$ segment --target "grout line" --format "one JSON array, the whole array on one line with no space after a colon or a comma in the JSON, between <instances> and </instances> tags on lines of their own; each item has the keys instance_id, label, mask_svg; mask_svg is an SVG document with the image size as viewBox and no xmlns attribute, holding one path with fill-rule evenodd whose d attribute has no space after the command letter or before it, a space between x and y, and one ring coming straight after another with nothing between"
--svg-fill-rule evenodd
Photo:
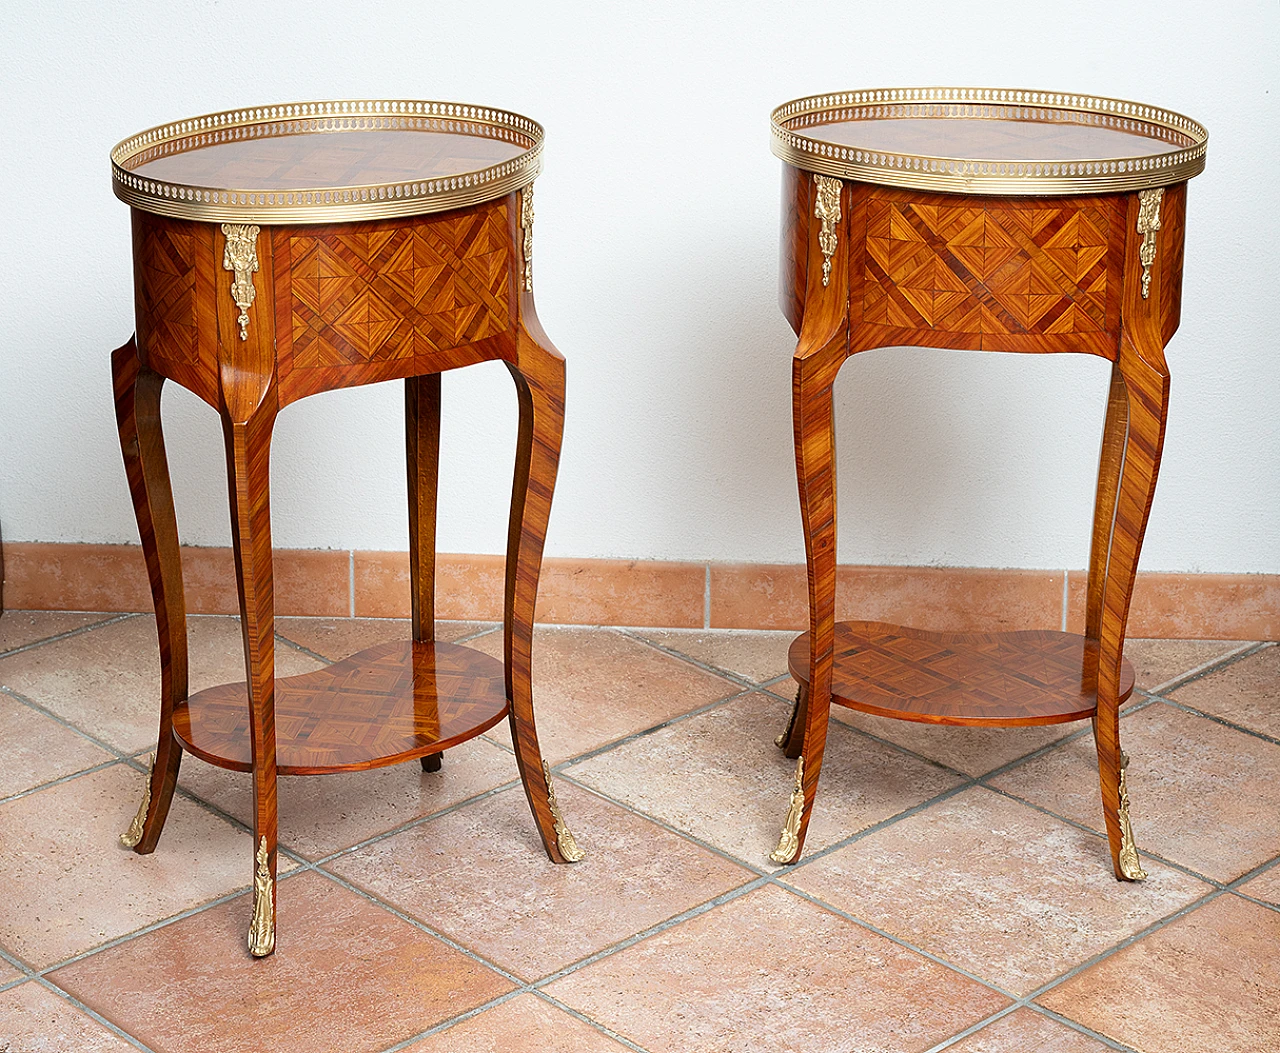
<instances>
[{"instance_id":1,"label":"grout line","mask_svg":"<svg viewBox=\"0 0 1280 1053\"><path fill-rule=\"evenodd\" d=\"M523 985L480 1004L471 1009L442 1021L423 1031L414 1034L379 1052L381 1053L397 1053L424 1039L443 1032L490 1009L495 1008L528 991Z\"/></svg>"},{"instance_id":2,"label":"grout line","mask_svg":"<svg viewBox=\"0 0 1280 1053\"><path fill-rule=\"evenodd\" d=\"M1069 588L1069 577L1070 571L1064 569L1063 574L1062 604L1061 619L1061 631L1066 633L1068 622Z\"/></svg>"},{"instance_id":3,"label":"grout line","mask_svg":"<svg viewBox=\"0 0 1280 1053\"><path fill-rule=\"evenodd\" d=\"M1224 894L1224 890L1217 887L1205 895L1134 933L1072 967L1024 996L1022 1000L1028 1004L1076 976L1211 902Z\"/></svg>"},{"instance_id":4,"label":"grout line","mask_svg":"<svg viewBox=\"0 0 1280 1053\"><path fill-rule=\"evenodd\" d=\"M771 882L769 877L761 876L709 899L673 916L607 946L535 981L531 986L538 989L637 944L650 937L661 933L728 903L740 898Z\"/></svg>"},{"instance_id":5,"label":"grout line","mask_svg":"<svg viewBox=\"0 0 1280 1053\"><path fill-rule=\"evenodd\" d=\"M109 614L102 614L103 620L82 626L11 649L0 653L0 660L53 643L86 633L102 627L139 616L137 613L118 613L113 616ZM52 612L56 613L74 613L72 612Z\"/></svg>"},{"instance_id":6,"label":"grout line","mask_svg":"<svg viewBox=\"0 0 1280 1053\"><path fill-rule=\"evenodd\" d=\"M553 765L553 770L560 772L566 768L591 760L605 753L679 724L710 711L743 699L755 692L749 690L741 690L734 694L702 705L657 724L642 729L588 750Z\"/></svg>"},{"instance_id":7,"label":"grout line","mask_svg":"<svg viewBox=\"0 0 1280 1053\"><path fill-rule=\"evenodd\" d=\"M73 995L40 976L35 981L43 987L99 1023L143 1053L153 1053L152 1048L144 1044L78 999ZM0 1050L7 1050L9 1046L5 1045Z\"/></svg>"},{"instance_id":8,"label":"grout line","mask_svg":"<svg viewBox=\"0 0 1280 1053\"><path fill-rule=\"evenodd\" d=\"M1137 1048L1123 1043L1056 1012L1050 1009L1031 1002L1026 1002L1024 1007L1086 1035L1102 1043L1111 1049L1127 1053L1139 1053Z\"/></svg>"},{"instance_id":9,"label":"grout line","mask_svg":"<svg viewBox=\"0 0 1280 1053\"><path fill-rule=\"evenodd\" d=\"M116 747L80 727L76 724L40 703L12 689L0 685L0 693L42 714L65 728L78 734L94 745L118 759L126 759L134 754ZM154 747L144 747L144 749L154 749Z\"/></svg>"},{"instance_id":10,"label":"grout line","mask_svg":"<svg viewBox=\"0 0 1280 1053\"><path fill-rule=\"evenodd\" d=\"M704 568L705 575L704 580L704 619L703 628L709 630L711 627L711 570L710 563L707 563Z\"/></svg>"},{"instance_id":11,"label":"grout line","mask_svg":"<svg viewBox=\"0 0 1280 1053\"><path fill-rule=\"evenodd\" d=\"M802 890L777 879L772 879L770 883L883 938L905 949L912 951L997 993L1016 1002L1019 996L974 973L887 931L866 920L848 912Z\"/></svg>"},{"instance_id":12,"label":"grout line","mask_svg":"<svg viewBox=\"0 0 1280 1053\"><path fill-rule=\"evenodd\" d=\"M1148 689L1149 694L1162 694L1166 691L1176 690L1209 674L1231 665L1275 645L1263 642L1261 643L1246 643L1232 650L1219 655L1155 687Z\"/></svg>"},{"instance_id":13,"label":"grout line","mask_svg":"<svg viewBox=\"0 0 1280 1053\"><path fill-rule=\"evenodd\" d=\"M290 872L289 878L305 872L314 873L338 885L394 915L402 921L442 942L451 948L488 969L519 988L528 989L530 984L502 966L465 946L442 931L438 930L377 894L331 872L314 866L310 866L304 870Z\"/></svg>"},{"instance_id":14,"label":"grout line","mask_svg":"<svg viewBox=\"0 0 1280 1053\"><path fill-rule=\"evenodd\" d=\"M540 989L534 989L531 993L537 997L589 1025L603 1034L636 1053L649 1053L646 1049L620 1033L593 1019L552 995Z\"/></svg>"},{"instance_id":15,"label":"grout line","mask_svg":"<svg viewBox=\"0 0 1280 1053\"><path fill-rule=\"evenodd\" d=\"M464 807L487 799L498 794L520 786L520 780L516 778L449 805L432 813L415 817L391 829L377 833L361 841L307 862L309 866L324 867L335 861L346 857L382 841L448 815Z\"/></svg>"},{"instance_id":16,"label":"grout line","mask_svg":"<svg viewBox=\"0 0 1280 1053\"><path fill-rule=\"evenodd\" d=\"M355 594L354 555L354 550L349 550L348 573L349 599L349 616L354 619L356 615Z\"/></svg>"},{"instance_id":17,"label":"grout line","mask_svg":"<svg viewBox=\"0 0 1280 1053\"><path fill-rule=\"evenodd\" d=\"M114 948L124 943L165 928L228 902L249 892L250 886L246 884L168 917L160 919L100 943L36 971L36 979L43 979L49 974ZM289 875L279 875L280 880Z\"/></svg>"},{"instance_id":18,"label":"grout line","mask_svg":"<svg viewBox=\"0 0 1280 1053\"><path fill-rule=\"evenodd\" d=\"M988 1026L1017 1011L1022 1006L1015 1000L1012 1004L982 1019L927 1049L924 1053L939 1053Z\"/></svg>"},{"instance_id":19,"label":"grout line","mask_svg":"<svg viewBox=\"0 0 1280 1053\"><path fill-rule=\"evenodd\" d=\"M5 797L0 798L0 806L12 803L33 794L71 781L82 776L91 775L120 764L125 763L123 759L114 757L108 760L95 765L22 790Z\"/></svg>"},{"instance_id":20,"label":"grout line","mask_svg":"<svg viewBox=\"0 0 1280 1053\"><path fill-rule=\"evenodd\" d=\"M754 690L758 688L758 682L735 672L700 660L676 649L651 639L644 635L644 630L620 630L621 635L705 672L730 681L734 684Z\"/></svg>"},{"instance_id":21,"label":"grout line","mask_svg":"<svg viewBox=\"0 0 1280 1053\"><path fill-rule=\"evenodd\" d=\"M1272 744L1280 745L1280 738L1249 728L1213 714L1182 703L1173 699L1159 697L1158 701L1165 705L1177 710L1196 716L1225 727Z\"/></svg>"},{"instance_id":22,"label":"grout line","mask_svg":"<svg viewBox=\"0 0 1280 1053\"><path fill-rule=\"evenodd\" d=\"M322 662L326 666L335 664L335 660L327 657L304 646L299 644L278 632L276 632L274 638L276 641L284 644L296 651L315 660ZM285 678L277 677L277 680Z\"/></svg>"}]
</instances>

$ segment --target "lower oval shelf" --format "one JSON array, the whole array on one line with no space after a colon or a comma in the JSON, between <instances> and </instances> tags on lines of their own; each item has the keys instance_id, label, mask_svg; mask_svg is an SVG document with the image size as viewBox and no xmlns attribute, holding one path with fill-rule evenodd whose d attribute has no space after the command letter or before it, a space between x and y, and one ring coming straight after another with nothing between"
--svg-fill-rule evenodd
<instances>
[{"instance_id":1,"label":"lower oval shelf","mask_svg":"<svg viewBox=\"0 0 1280 1053\"><path fill-rule=\"evenodd\" d=\"M1097 643L1075 634L1036 630L988 633L941 633L881 623L854 621L835 624L832 702L862 711L899 719L949 725L1002 726L1060 723L1092 717L1097 705ZM804 633L792 643L789 653L790 672L801 685L809 683L810 633ZM1119 702L1125 701L1133 691L1134 673L1130 662L1122 660Z\"/></svg>"},{"instance_id":2,"label":"lower oval shelf","mask_svg":"<svg viewBox=\"0 0 1280 1053\"><path fill-rule=\"evenodd\" d=\"M399 763L456 745L491 728L508 713L503 662L458 644L402 641L369 648L323 669L275 681L274 700L278 774L315 774L366 769ZM174 735L184 749L213 764L239 771L252 770L247 686L237 683L205 689L174 707Z\"/></svg>"}]
</instances>

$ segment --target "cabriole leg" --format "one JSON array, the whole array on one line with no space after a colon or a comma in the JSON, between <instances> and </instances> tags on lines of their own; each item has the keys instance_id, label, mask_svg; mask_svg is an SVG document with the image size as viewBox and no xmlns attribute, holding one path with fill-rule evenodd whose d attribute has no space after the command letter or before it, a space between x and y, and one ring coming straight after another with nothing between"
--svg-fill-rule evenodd
<instances>
[{"instance_id":1,"label":"cabriole leg","mask_svg":"<svg viewBox=\"0 0 1280 1053\"><path fill-rule=\"evenodd\" d=\"M274 609L269 497L269 454L275 412L263 408L241 424L224 417L224 434L227 451L232 527L249 700L254 808L253 912L248 937L249 952L257 958L271 954L275 946L277 847L277 766L274 715Z\"/></svg>"},{"instance_id":2,"label":"cabriole leg","mask_svg":"<svg viewBox=\"0 0 1280 1053\"><path fill-rule=\"evenodd\" d=\"M120 842L142 855L154 851L169 811L178 776L183 751L171 733L174 705L186 699L188 691L188 660L184 595L178 535L160 415L161 391L165 379L142 364L133 339L113 353L112 362L116 415L121 446L153 598L161 659L161 699L157 746L138 812Z\"/></svg>"},{"instance_id":3,"label":"cabriole leg","mask_svg":"<svg viewBox=\"0 0 1280 1053\"><path fill-rule=\"evenodd\" d=\"M1122 880L1142 880L1146 875L1141 866L1130 821L1127 776L1128 757L1121 750L1119 735L1119 685L1125 630L1141 546L1155 490L1164 437L1169 391L1169 376L1159 347L1142 354L1129 333L1124 334L1109 406L1099 490L1103 494L1103 477L1108 469L1107 440L1115 441L1124 424L1114 515L1104 572L1097 569L1104 565L1095 548L1090 574L1102 573L1101 596L1090 595L1089 619L1096 622L1099 644L1097 712L1094 724L1104 816L1115 876Z\"/></svg>"},{"instance_id":4,"label":"cabriole leg","mask_svg":"<svg viewBox=\"0 0 1280 1053\"><path fill-rule=\"evenodd\" d=\"M542 758L534 718L531 679L531 641L538 580L557 471L564 420L565 368L562 356L521 329L516 364L509 366L517 387L520 416L507 554L504 623L504 651L507 695L511 704L510 725L521 779L547 854L556 863L572 863L584 858L557 803L549 766Z\"/></svg>"}]
</instances>

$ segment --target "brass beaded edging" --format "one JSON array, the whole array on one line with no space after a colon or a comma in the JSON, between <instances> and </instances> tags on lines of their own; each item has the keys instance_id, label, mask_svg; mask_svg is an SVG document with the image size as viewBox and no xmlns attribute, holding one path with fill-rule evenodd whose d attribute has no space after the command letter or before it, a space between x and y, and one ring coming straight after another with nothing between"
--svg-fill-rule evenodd
<instances>
[{"instance_id":1,"label":"brass beaded edging","mask_svg":"<svg viewBox=\"0 0 1280 1053\"><path fill-rule=\"evenodd\" d=\"M1170 185L1190 178L1204 169L1208 135L1204 127L1181 114L1136 102L1083 95L1019 89L930 87L865 90L806 97L783 104L771 113L772 152L782 160L804 170L857 181L929 191L1010 196L1052 196L1119 192ZM1079 123L1140 132L1170 143L1170 152L1142 157L1068 161L1007 161L948 158L868 150L826 142L797 130L834 121L877 118L943 117L973 120L1013 119L1059 123Z\"/></svg>"},{"instance_id":2,"label":"brass beaded edging","mask_svg":"<svg viewBox=\"0 0 1280 1053\"><path fill-rule=\"evenodd\" d=\"M111 151L113 188L116 196L133 207L164 216L200 221L268 224L321 224L418 215L468 206L501 197L530 183L540 171L544 131L538 123L513 112L459 103L415 100L347 100L290 103L220 112L151 128L121 141ZM339 188L305 188L281 191L193 186L138 176L123 166L143 154L162 156L180 143L195 139L209 144L240 139L369 129L437 130L478 134L526 147L521 154L495 166L447 177Z\"/></svg>"}]
</instances>

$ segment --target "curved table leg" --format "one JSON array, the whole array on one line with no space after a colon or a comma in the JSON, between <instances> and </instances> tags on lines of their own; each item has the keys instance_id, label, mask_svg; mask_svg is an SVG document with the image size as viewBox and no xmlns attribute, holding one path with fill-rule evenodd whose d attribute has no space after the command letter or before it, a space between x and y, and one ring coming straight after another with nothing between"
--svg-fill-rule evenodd
<instances>
[{"instance_id":1,"label":"curved table leg","mask_svg":"<svg viewBox=\"0 0 1280 1053\"><path fill-rule=\"evenodd\" d=\"M799 757L803 742L803 732L807 719L807 711L808 693L804 684L800 684L797 688L796 698L785 730L774 739L775 745L784 751L784 755L791 759Z\"/></svg>"},{"instance_id":2,"label":"curved table leg","mask_svg":"<svg viewBox=\"0 0 1280 1053\"><path fill-rule=\"evenodd\" d=\"M157 748L140 807L128 830L120 838L122 844L143 855L154 851L166 819L178 777L183 751L171 733L174 706L188 695L188 658L183 581L177 528L160 415L161 390L165 379L142 364L133 339L112 353L115 405L119 436L153 598L161 659L161 701Z\"/></svg>"},{"instance_id":3,"label":"curved table leg","mask_svg":"<svg viewBox=\"0 0 1280 1053\"><path fill-rule=\"evenodd\" d=\"M408 491L412 638L416 642L434 641L434 604L436 529L440 430L441 376L437 373L405 379L406 458ZM442 752L420 757L421 771L434 773L442 769Z\"/></svg>"},{"instance_id":4,"label":"curved table leg","mask_svg":"<svg viewBox=\"0 0 1280 1053\"><path fill-rule=\"evenodd\" d=\"M522 327L517 336L517 361L508 365L516 384L520 415L507 553L504 622L504 653L511 732L522 782L546 852L555 863L572 863L584 858L556 802L549 766L542 758L535 724L531 682L531 644L538 580L558 465L564 421L565 363L534 321L532 332Z\"/></svg>"},{"instance_id":5,"label":"curved table leg","mask_svg":"<svg viewBox=\"0 0 1280 1053\"><path fill-rule=\"evenodd\" d=\"M1164 438L1170 383L1169 374L1159 345L1143 350L1135 343L1136 333L1124 332L1117 368L1126 403L1124 441L1116 491L1114 520L1096 617L1099 643L1098 689L1095 733L1104 816L1115 876L1122 880L1142 880L1146 875L1141 866L1129 819L1126 769L1128 761L1119 744L1119 685L1125 630L1141 545L1153 499ZM1105 441L1121 429L1115 381L1108 411L1108 436L1104 438L1104 468L1106 463Z\"/></svg>"},{"instance_id":6,"label":"curved table leg","mask_svg":"<svg viewBox=\"0 0 1280 1053\"><path fill-rule=\"evenodd\" d=\"M788 756L798 755L795 782L779 842L770 859L777 864L795 863L801 856L820 774L830 713L833 660L836 562L835 454L833 387L836 373L846 357L847 337L844 333L810 354L797 353L793 361L793 417L798 484L807 555L811 650L808 688L800 693L785 745Z\"/></svg>"},{"instance_id":7,"label":"curved table leg","mask_svg":"<svg viewBox=\"0 0 1280 1053\"><path fill-rule=\"evenodd\" d=\"M271 433L275 417L275 408L265 404L242 423L223 417L228 467L232 530L248 683L254 805L254 877L253 914L248 937L250 954L259 957L271 954L275 944L275 894L277 834L277 767L274 716L274 610L269 498L269 461Z\"/></svg>"}]
</instances>

